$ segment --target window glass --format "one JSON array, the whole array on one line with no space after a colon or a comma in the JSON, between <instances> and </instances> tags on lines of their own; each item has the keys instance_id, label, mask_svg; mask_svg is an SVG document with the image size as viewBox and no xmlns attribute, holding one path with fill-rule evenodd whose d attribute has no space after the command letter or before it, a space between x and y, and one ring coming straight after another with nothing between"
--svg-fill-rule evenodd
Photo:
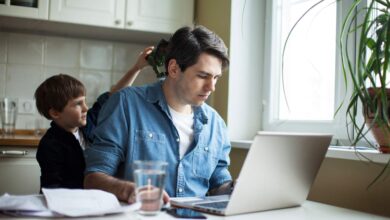
<instances>
[{"instance_id":1,"label":"window glass","mask_svg":"<svg viewBox=\"0 0 390 220\"><path fill-rule=\"evenodd\" d=\"M289 38L284 57L284 68L282 77L279 78L279 87L273 89L278 89L279 98L277 119L282 120L303 120L307 121L314 120L333 120L335 109L335 86L337 27L337 4L333 1L326 1L307 14L295 28ZM290 30L303 13L315 3L315 1L301 0L284 0L279 2L277 13L279 17L281 32L277 50L282 54L283 47ZM278 60L281 64L282 59Z\"/></svg>"}]
</instances>

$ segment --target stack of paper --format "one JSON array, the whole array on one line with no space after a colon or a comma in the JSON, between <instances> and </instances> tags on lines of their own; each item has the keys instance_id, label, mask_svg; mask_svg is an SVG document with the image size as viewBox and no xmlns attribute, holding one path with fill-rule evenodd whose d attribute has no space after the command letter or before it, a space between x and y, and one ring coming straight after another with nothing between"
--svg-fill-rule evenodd
<instances>
[{"instance_id":1,"label":"stack of paper","mask_svg":"<svg viewBox=\"0 0 390 220\"><path fill-rule=\"evenodd\" d=\"M0 197L0 211L6 214L18 216L28 216L47 217L58 216L57 214L51 211L47 208L45 199L43 195L31 195L19 196L13 195L5 194Z\"/></svg>"},{"instance_id":2,"label":"stack of paper","mask_svg":"<svg viewBox=\"0 0 390 220\"><path fill-rule=\"evenodd\" d=\"M99 190L87 190L65 189L42 189L44 195L27 195L23 196L11 195L6 194L0 197L0 211L6 214L21 216L55 217L64 216L74 217L89 216L93 216L133 211L139 208L139 204L121 206L118 200L113 194Z\"/></svg>"}]
</instances>

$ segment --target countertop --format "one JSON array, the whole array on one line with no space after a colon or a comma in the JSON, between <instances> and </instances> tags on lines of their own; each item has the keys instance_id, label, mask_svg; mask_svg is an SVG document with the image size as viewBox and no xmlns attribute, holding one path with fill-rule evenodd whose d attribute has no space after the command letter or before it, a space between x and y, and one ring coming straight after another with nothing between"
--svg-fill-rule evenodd
<instances>
[{"instance_id":1,"label":"countertop","mask_svg":"<svg viewBox=\"0 0 390 220\"><path fill-rule=\"evenodd\" d=\"M14 135L8 135L0 134L0 146L18 146L33 147L37 147L42 136L43 135L35 135L34 130L16 130Z\"/></svg>"}]
</instances>

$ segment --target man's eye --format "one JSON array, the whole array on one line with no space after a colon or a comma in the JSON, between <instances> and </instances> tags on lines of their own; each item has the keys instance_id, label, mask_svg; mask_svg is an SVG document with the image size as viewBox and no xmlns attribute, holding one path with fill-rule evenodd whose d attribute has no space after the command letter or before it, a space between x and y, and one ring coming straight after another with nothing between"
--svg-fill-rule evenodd
<instances>
[{"instance_id":1,"label":"man's eye","mask_svg":"<svg viewBox=\"0 0 390 220\"><path fill-rule=\"evenodd\" d=\"M209 75L203 74L199 74L198 76L203 79L206 79L208 76Z\"/></svg>"}]
</instances>

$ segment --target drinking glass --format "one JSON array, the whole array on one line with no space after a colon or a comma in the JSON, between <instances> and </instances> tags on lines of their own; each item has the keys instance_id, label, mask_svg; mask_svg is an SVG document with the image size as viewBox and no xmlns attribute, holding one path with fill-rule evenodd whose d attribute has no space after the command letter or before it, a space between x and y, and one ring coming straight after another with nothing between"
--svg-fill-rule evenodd
<instances>
[{"instance_id":1,"label":"drinking glass","mask_svg":"<svg viewBox=\"0 0 390 220\"><path fill-rule=\"evenodd\" d=\"M15 127L18 110L17 107L17 100L12 98L4 98L0 100L0 111L2 128L3 134L8 135L13 135L15 131Z\"/></svg>"},{"instance_id":2,"label":"drinking glass","mask_svg":"<svg viewBox=\"0 0 390 220\"><path fill-rule=\"evenodd\" d=\"M137 203L138 202L142 204L138 212L143 215L156 215L161 209L163 203L162 196L165 184L166 171L167 163L162 161L135 161L133 164L133 170L134 182L136 186L136 192L135 190L136 198Z\"/></svg>"}]
</instances>

